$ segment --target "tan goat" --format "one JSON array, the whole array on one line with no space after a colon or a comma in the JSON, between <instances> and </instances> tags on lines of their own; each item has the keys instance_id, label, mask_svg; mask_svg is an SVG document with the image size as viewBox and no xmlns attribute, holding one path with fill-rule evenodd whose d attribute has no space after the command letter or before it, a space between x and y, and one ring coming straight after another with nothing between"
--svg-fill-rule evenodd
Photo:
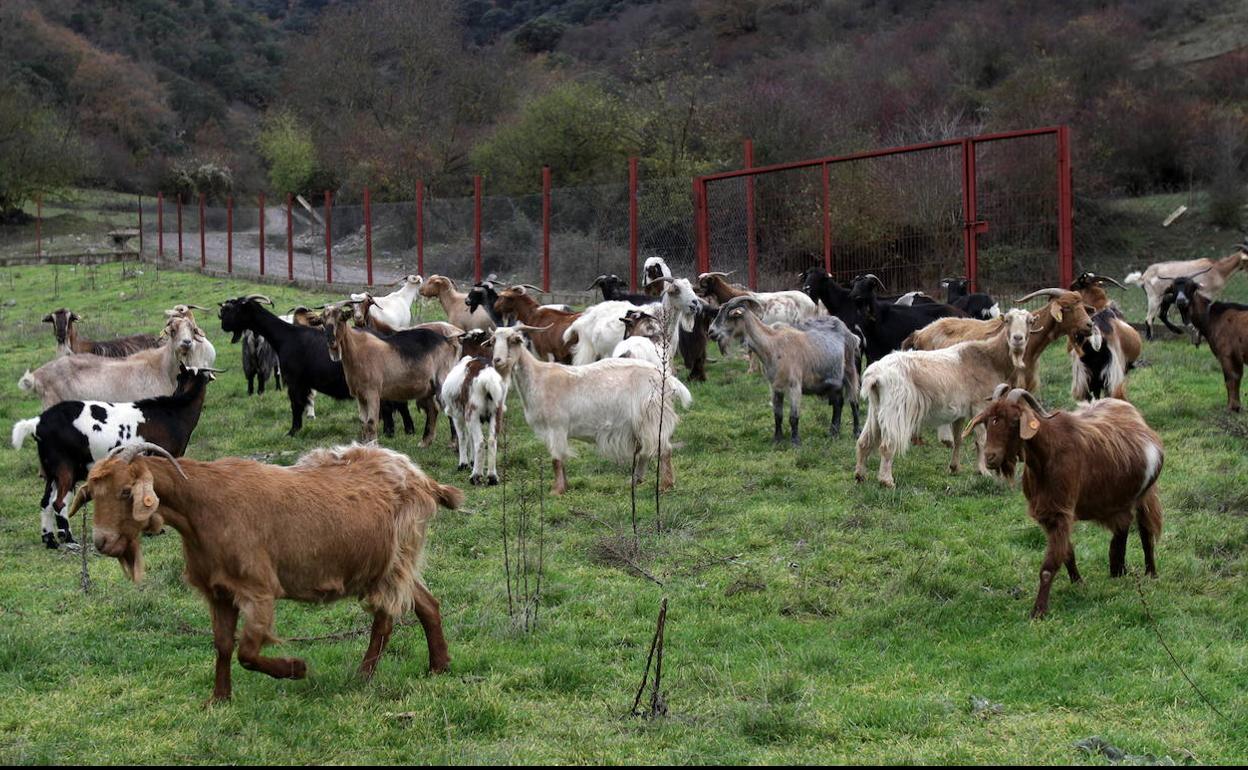
<instances>
[{"instance_id":1,"label":"tan goat","mask_svg":"<svg viewBox=\"0 0 1248 770\"><path fill-rule=\"evenodd\" d=\"M483 306L473 310L469 309L466 302L467 293L459 292L451 279L440 275L435 275L428 278L419 289L420 296L429 298L437 297L450 323L466 331L473 329L493 329L495 324Z\"/></svg>"},{"instance_id":2,"label":"tan goat","mask_svg":"<svg viewBox=\"0 0 1248 770\"><path fill-rule=\"evenodd\" d=\"M313 450L288 468L235 457L210 462L173 459L166 451L149 443L119 448L95 465L70 507L70 517L89 500L95 500L94 545L98 552L118 559L125 574L137 583L144 576L139 534L161 520L181 533L187 581L210 605L217 658L212 702L231 698L231 666L238 615L245 621L237 652L241 666L279 678L305 678L307 667L302 659L261 656L262 646L276 640L273 627L275 603L278 598L320 603L356 596L373 616L370 642L358 672L369 679L387 644L396 620L409 606L415 610L427 637L430 671L443 672L450 665L438 603L420 578L428 526L438 506L454 509L463 503L462 490L435 482L403 454L379 447L355 445ZM148 450L163 457L139 457Z\"/></svg>"}]
</instances>

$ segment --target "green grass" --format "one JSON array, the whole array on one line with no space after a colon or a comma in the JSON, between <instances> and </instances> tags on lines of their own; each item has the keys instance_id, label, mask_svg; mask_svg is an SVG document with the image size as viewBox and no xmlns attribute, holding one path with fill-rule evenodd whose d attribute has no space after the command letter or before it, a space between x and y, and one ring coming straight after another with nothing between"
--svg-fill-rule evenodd
<instances>
[{"instance_id":1,"label":"green grass","mask_svg":"<svg viewBox=\"0 0 1248 770\"><path fill-rule=\"evenodd\" d=\"M140 586L127 583L113 560L92 556L93 592L78 590L78 556L44 549L38 538L36 454L32 446L0 453L0 761L12 763L763 762L1094 762L1071 744L1096 734L1129 752L1224 763L1248 757L1248 458L1248 421L1225 413L1222 380L1208 349L1166 341L1149 345L1129 384L1132 397L1166 442L1166 466L1160 482L1167 521L1158 552L1160 579L1141 582L1157 626L1180 661L1229 720L1218 719L1190 688L1159 645L1135 589L1142 556L1133 534L1125 580L1107 578L1107 532L1081 524L1075 546L1087 582L1055 586L1049 620L1028 621L1044 542L1018 491L972 474L947 475L947 452L933 441L897 461L898 490L853 484L853 442L824 435L830 410L811 398L805 401L803 448L773 451L767 389L739 360L714 362L678 432L677 490L663 498L664 534L644 536L637 563L665 584L662 588L605 558L606 546L630 531L627 475L586 448L569 466L570 492L547 502L545 587L538 629L524 635L508 619L499 530L499 488L469 488L448 448L445 420L435 447L423 451L407 435L382 442L409 453L435 477L468 489L465 510L440 513L432 528L426 580L441 602L453 660L451 674L430 678L420 626L401 627L370 685L352 677L366 639L286 643L283 652L308 659L309 679L281 682L234 667L234 702L206 710L213 660L207 608L181 581L182 557L177 533L143 541L149 575ZM22 371L52 356L53 338L39 317L62 304L84 315L87 334L154 330L174 302L210 303L248 291L270 292L282 309L328 297L143 268L140 276L111 265L94 269L10 268L0 274L0 425L39 411L14 385ZM311 447L350 440L358 432L354 406L321 398L317 418L297 440L285 437L289 412L284 392L247 398L237 355L214 318L201 318L229 372L212 385L190 456L264 455L286 464ZM663 679L670 716L651 722L624 718L638 684L660 599L670 597ZM325 608L279 603L277 633L292 638L362 628L364 612L345 601ZM513 396L511 406L511 490L546 462ZM1059 344L1044 356L1044 402L1067 407L1069 367ZM972 695L1002 705L1000 714L973 714ZM653 530L653 502L640 503L642 530Z\"/></svg>"}]
</instances>

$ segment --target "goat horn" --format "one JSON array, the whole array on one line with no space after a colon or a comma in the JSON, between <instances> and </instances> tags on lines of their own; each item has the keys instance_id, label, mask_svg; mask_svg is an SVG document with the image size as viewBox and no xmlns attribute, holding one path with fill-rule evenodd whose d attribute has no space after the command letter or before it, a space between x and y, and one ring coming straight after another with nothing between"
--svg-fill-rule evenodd
<instances>
[{"instance_id":1,"label":"goat horn","mask_svg":"<svg viewBox=\"0 0 1248 770\"><path fill-rule=\"evenodd\" d=\"M164 448L149 442L143 442L115 448L109 453L108 457L115 457L128 464L142 452L153 452L164 457L169 460L184 479L189 479L174 456Z\"/></svg>"},{"instance_id":2,"label":"goat horn","mask_svg":"<svg viewBox=\"0 0 1248 770\"><path fill-rule=\"evenodd\" d=\"M71 518L82 507L93 498L88 485L84 484L76 493L66 514L66 518Z\"/></svg>"},{"instance_id":3,"label":"goat horn","mask_svg":"<svg viewBox=\"0 0 1248 770\"><path fill-rule=\"evenodd\" d=\"M1052 416L1040 404L1033 394L1022 388L1015 388L1011 390L1006 398L1008 403L1017 403L1020 399L1026 401L1029 406L1040 416L1047 419Z\"/></svg>"},{"instance_id":4,"label":"goat horn","mask_svg":"<svg viewBox=\"0 0 1248 770\"><path fill-rule=\"evenodd\" d=\"M645 285L647 288L655 285L661 283L669 282L673 282L676 280L670 276L659 276L646 283Z\"/></svg>"},{"instance_id":5,"label":"goat horn","mask_svg":"<svg viewBox=\"0 0 1248 770\"><path fill-rule=\"evenodd\" d=\"M534 286L530 284L526 284L522 283L517 285L531 289L539 293L544 293L544 290L538 287Z\"/></svg>"},{"instance_id":6,"label":"goat horn","mask_svg":"<svg viewBox=\"0 0 1248 770\"><path fill-rule=\"evenodd\" d=\"M1014 300L1014 304L1022 304L1038 296L1057 297L1065 295L1068 291L1058 288L1044 288L1033 292L1021 298Z\"/></svg>"},{"instance_id":7,"label":"goat horn","mask_svg":"<svg viewBox=\"0 0 1248 770\"><path fill-rule=\"evenodd\" d=\"M698 276L699 280L707 277L714 276L729 277L737 271L733 270L735 271L723 272L714 271L702 273Z\"/></svg>"},{"instance_id":8,"label":"goat horn","mask_svg":"<svg viewBox=\"0 0 1248 770\"><path fill-rule=\"evenodd\" d=\"M861 279L865 280L869 280L873 282L883 291L887 291L886 287L879 278L875 274L867 273L860 277Z\"/></svg>"},{"instance_id":9,"label":"goat horn","mask_svg":"<svg viewBox=\"0 0 1248 770\"><path fill-rule=\"evenodd\" d=\"M209 308L204 307L192 304L189 304L185 306L189 309L205 310L209 310Z\"/></svg>"},{"instance_id":10,"label":"goat horn","mask_svg":"<svg viewBox=\"0 0 1248 770\"><path fill-rule=\"evenodd\" d=\"M1001 383L996 386L991 397L985 400L992 401L999 400L1003 394L1010 390L1010 385L1007 383Z\"/></svg>"},{"instance_id":11,"label":"goat horn","mask_svg":"<svg viewBox=\"0 0 1248 770\"><path fill-rule=\"evenodd\" d=\"M261 294L249 294L242 298L241 302L246 302L255 300L269 305L274 306L273 300L266 296Z\"/></svg>"},{"instance_id":12,"label":"goat horn","mask_svg":"<svg viewBox=\"0 0 1248 770\"><path fill-rule=\"evenodd\" d=\"M530 332L543 331L551 328L554 324L548 324L545 326L539 327L531 326L524 324L518 324L512 328L517 329L515 330Z\"/></svg>"},{"instance_id":13,"label":"goat horn","mask_svg":"<svg viewBox=\"0 0 1248 770\"><path fill-rule=\"evenodd\" d=\"M1126 290L1126 287L1115 279L1109 276L1093 274L1094 279L1099 282L1107 282L1111 283L1117 287Z\"/></svg>"},{"instance_id":14,"label":"goat horn","mask_svg":"<svg viewBox=\"0 0 1248 770\"><path fill-rule=\"evenodd\" d=\"M600 285L602 281L608 277L605 273L596 277L593 281L584 291L588 291Z\"/></svg>"}]
</instances>

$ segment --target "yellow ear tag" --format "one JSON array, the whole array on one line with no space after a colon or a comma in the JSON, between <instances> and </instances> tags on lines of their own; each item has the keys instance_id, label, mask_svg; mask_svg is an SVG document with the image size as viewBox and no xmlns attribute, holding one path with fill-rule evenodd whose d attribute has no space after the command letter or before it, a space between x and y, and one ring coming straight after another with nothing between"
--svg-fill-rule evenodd
<instances>
[{"instance_id":1,"label":"yellow ear tag","mask_svg":"<svg viewBox=\"0 0 1248 770\"><path fill-rule=\"evenodd\" d=\"M154 506L156 502L154 496L150 495L146 495L143 499L143 504L145 507L150 508Z\"/></svg>"},{"instance_id":2,"label":"yellow ear tag","mask_svg":"<svg viewBox=\"0 0 1248 770\"><path fill-rule=\"evenodd\" d=\"M1034 431L1038 429L1039 425L1038 421L1034 419L1031 419L1028 425L1030 429Z\"/></svg>"}]
</instances>

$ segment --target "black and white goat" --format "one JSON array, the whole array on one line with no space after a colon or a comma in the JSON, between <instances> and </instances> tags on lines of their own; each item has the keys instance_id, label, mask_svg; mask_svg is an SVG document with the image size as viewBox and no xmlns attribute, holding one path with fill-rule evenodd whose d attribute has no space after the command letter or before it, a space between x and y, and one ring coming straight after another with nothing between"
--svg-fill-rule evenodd
<instances>
[{"instance_id":1,"label":"black and white goat","mask_svg":"<svg viewBox=\"0 0 1248 770\"><path fill-rule=\"evenodd\" d=\"M120 403L93 401L62 401L45 410L39 417L18 421L12 429L12 446L19 450L27 436L34 435L38 445L41 474L46 481L41 505L42 540L48 548L57 549L57 540L66 543L74 542L64 510L72 489L86 478L91 465L119 446L148 442L158 445L178 457L184 453L202 412L207 382L213 378L213 369L189 370L183 368L178 375L177 388L172 395Z\"/></svg>"},{"instance_id":2,"label":"black and white goat","mask_svg":"<svg viewBox=\"0 0 1248 770\"><path fill-rule=\"evenodd\" d=\"M497 432L504 412L509 381L494 368L491 360L493 336L486 330L471 330L459 338L465 354L446 376L439 394L439 401L451 420L457 435L459 470L467 469L471 465L470 483L494 485L499 481L496 464L497 448Z\"/></svg>"},{"instance_id":3,"label":"black and white goat","mask_svg":"<svg viewBox=\"0 0 1248 770\"><path fill-rule=\"evenodd\" d=\"M249 330L242 334L242 369L247 382L247 395L252 395L256 390L256 382L258 378L258 393L264 394L267 380L273 376L276 389L281 390L282 384L279 360L271 345L262 337Z\"/></svg>"}]
</instances>

